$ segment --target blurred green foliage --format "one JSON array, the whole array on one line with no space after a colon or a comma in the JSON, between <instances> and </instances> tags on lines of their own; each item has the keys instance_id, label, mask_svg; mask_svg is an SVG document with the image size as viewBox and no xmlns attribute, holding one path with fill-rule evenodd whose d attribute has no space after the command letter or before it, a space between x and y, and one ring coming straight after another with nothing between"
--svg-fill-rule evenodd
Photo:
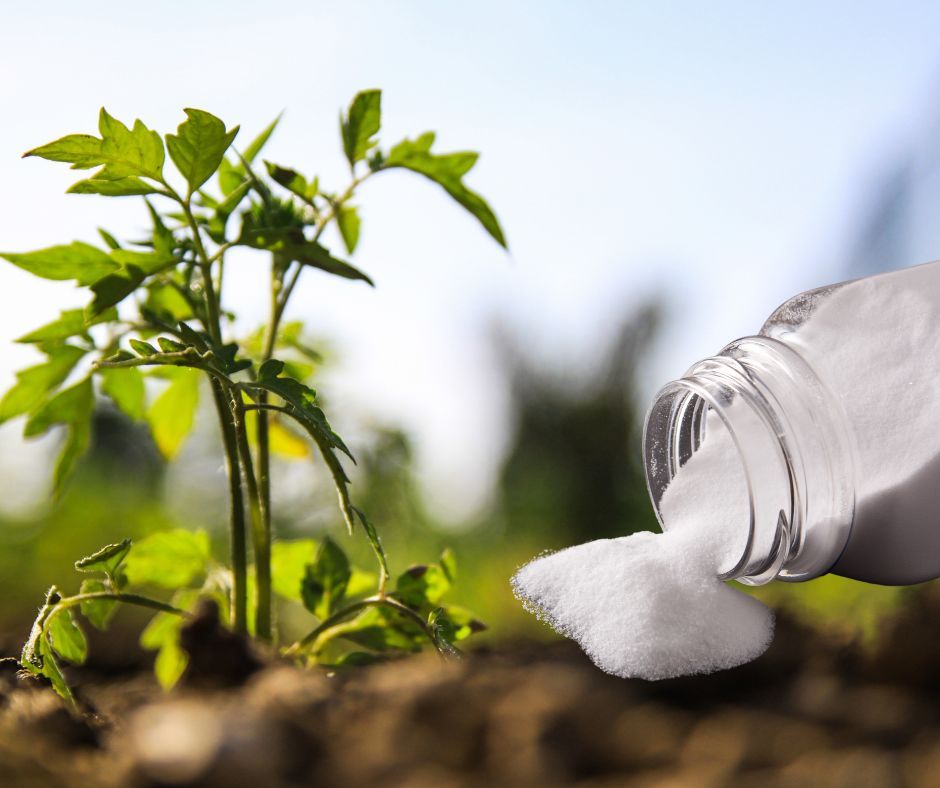
<instances>
[{"instance_id":1,"label":"blurred green foliage","mask_svg":"<svg viewBox=\"0 0 940 788\"><path fill-rule=\"evenodd\" d=\"M594 539L622 536L641 530L660 530L648 498L640 448L644 408L637 395L637 372L659 324L661 309L654 303L637 310L615 331L613 340L585 376L540 368L509 340L503 342L504 368L509 380L515 432L499 481L499 514L507 534L531 536L542 542L542 549L556 548Z\"/></svg>"}]
</instances>

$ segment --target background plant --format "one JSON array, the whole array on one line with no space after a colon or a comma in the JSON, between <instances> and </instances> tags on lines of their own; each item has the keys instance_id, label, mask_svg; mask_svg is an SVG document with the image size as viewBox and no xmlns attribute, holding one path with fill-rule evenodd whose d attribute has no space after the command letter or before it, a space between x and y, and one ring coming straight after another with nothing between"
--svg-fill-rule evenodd
<instances>
[{"instance_id":1,"label":"background plant","mask_svg":"<svg viewBox=\"0 0 940 788\"><path fill-rule=\"evenodd\" d=\"M335 224L347 253L353 255L360 235L361 217L352 201L362 183L382 171L409 169L440 185L503 246L506 240L489 205L462 182L478 158L473 152L435 153L431 131L383 150L376 139L381 125L381 93L372 89L357 94L339 123L343 149L350 168L349 184L331 192L296 169L257 159L279 121L275 120L240 152L232 146L239 131L207 112L190 108L176 133L162 137L138 120L130 128L101 109L98 135L72 134L26 153L95 173L71 186L69 193L144 198L152 221L149 237L128 243L101 229L104 248L80 241L2 257L38 277L74 281L88 292L90 301L19 339L37 346L46 361L18 372L16 383L0 401L0 422L25 415L25 435L35 437L59 425L67 432L53 478L60 491L89 443L97 390L131 418L148 422L156 445L167 458L175 456L193 424L202 379L206 379L217 415L226 463L230 504L230 561L225 567L211 561L207 535L183 530L162 531L134 544L125 539L75 563L87 576L74 596L51 587L21 656L24 668L47 677L62 695L71 696L56 657L81 664L88 652L76 613L103 629L120 602L158 611L142 636L142 645L157 650L156 671L162 683L170 686L184 670L186 658L177 641L181 621L201 596L214 597L234 631L273 642L272 593L302 603L319 621L309 633L284 651L301 661L361 662L389 652L413 651L428 641L444 654L481 626L466 610L440 604L456 573L453 554L446 550L437 564L411 567L391 582L388 561L377 532L367 515L353 503L342 458L353 454L331 426L308 379L320 355L305 341L302 323L284 321L288 303L305 269L370 284L372 278L324 245L323 231ZM335 487L346 529L362 531L376 556L376 573L354 569L333 539L271 543L271 451L297 442L297 430L315 445ZM268 255L269 322L247 337L235 336L234 315L223 300L226 254L238 246ZM167 153L178 174L167 173ZM163 389L152 399L150 381Z\"/></svg>"}]
</instances>

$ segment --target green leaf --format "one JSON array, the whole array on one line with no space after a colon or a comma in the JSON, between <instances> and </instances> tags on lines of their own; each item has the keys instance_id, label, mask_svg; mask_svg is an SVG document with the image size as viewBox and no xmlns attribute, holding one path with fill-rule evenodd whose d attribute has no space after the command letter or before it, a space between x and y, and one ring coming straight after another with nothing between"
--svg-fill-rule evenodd
<instances>
[{"instance_id":1,"label":"green leaf","mask_svg":"<svg viewBox=\"0 0 940 788\"><path fill-rule=\"evenodd\" d=\"M77 571L88 573L101 572L110 577L114 577L118 569L131 550L132 542L129 538L121 542L107 545L94 553L75 562L74 566Z\"/></svg>"},{"instance_id":2,"label":"green leaf","mask_svg":"<svg viewBox=\"0 0 940 788\"><path fill-rule=\"evenodd\" d=\"M351 166L365 158L367 152L377 143L372 139L381 128L381 90L366 90L358 93L354 98L345 117L341 116L340 122L344 151Z\"/></svg>"},{"instance_id":3,"label":"green leaf","mask_svg":"<svg viewBox=\"0 0 940 788\"><path fill-rule=\"evenodd\" d=\"M205 353L208 350L211 339L208 333L197 331L183 321L178 321L178 328L183 339L198 350Z\"/></svg>"},{"instance_id":4,"label":"green leaf","mask_svg":"<svg viewBox=\"0 0 940 788\"><path fill-rule=\"evenodd\" d=\"M38 652L40 656L42 667L38 672L49 680L55 692L68 702L75 704L75 698L63 675L55 656L53 649L47 638L43 637L38 644Z\"/></svg>"},{"instance_id":5,"label":"green leaf","mask_svg":"<svg viewBox=\"0 0 940 788\"><path fill-rule=\"evenodd\" d=\"M234 188L216 208L216 220L221 223L223 227L228 218L244 198L250 192L252 185L251 180L244 180Z\"/></svg>"},{"instance_id":6,"label":"green leaf","mask_svg":"<svg viewBox=\"0 0 940 788\"><path fill-rule=\"evenodd\" d=\"M88 649L86 637L75 620L71 609L61 608L57 611L52 613L47 624L47 634L56 653L69 662L76 664L83 664L87 658Z\"/></svg>"},{"instance_id":7,"label":"green leaf","mask_svg":"<svg viewBox=\"0 0 940 788\"><path fill-rule=\"evenodd\" d=\"M86 354L85 350L69 345L64 345L51 348L47 351L48 358L47 362L16 372L17 382L4 396L0 403L0 424L16 416L29 412L39 405L47 393L57 387L64 381L81 358Z\"/></svg>"},{"instance_id":8,"label":"green leaf","mask_svg":"<svg viewBox=\"0 0 940 788\"><path fill-rule=\"evenodd\" d=\"M259 369L258 385L278 395L293 407L288 413L305 429L315 442L331 475L348 531L352 533L354 526L354 514L348 490L349 480L334 450L340 450L352 459L352 455L340 437L333 431L322 410L317 406L316 392L293 378L278 376L284 367L283 362L271 358Z\"/></svg>"},{"instance_id":9,"label":"green leaf","mask_svg":"<svg viewBox=\"0 0 940 788\"><path fill-rule=\"evenodd\" d=\"M145 408L145 386L143 376L138 368L132 367L125 368L102 368L98 372L102 380L101 392L109 397L122 412L135 421L143 419Z\"/></svg>"},{"instance_id":10,"label":"green leaf","mask_svg":"<svg viewBox=\"0 0 940 788\"><path fill-rule=\"evenodd\" d=\"M373 653L360 651L353 651L342 655L333 663L328 666L331 668L360 667L376 664L384 659L379 655Z\"/></svg>"},{"instance_id":11,"label":"green leaf","mask_svg":"<svg viewBox=\"0 0 940 788\"><path fill-rule=\"evenodd\" d=\"M53 161L73 164L72 169L89 169L106 163L101 150L102 140L94 136L83 134L71 134L22 154L24 158L34 156Z\"/></svg>"},{"instance_id":12,"label":"green leaf","mask_svg":"<svg viewBox=\"0 0 940 788\"><path fill-rule=\"evenodd\" d=\"M421 630L413 622L400 620L399 616L384 608L373 607L366 610L350 622L338 629L337 635L358 645L377 651L395 651L418 652L427 641Z\"/></svg>"},{"instance_id":13,"label":"green leaf","mask_svg":"<svg viewBox=\"0 0 940 788\"><path fill-rule=\"evenodd\" d=\"M63 490L66 483L75 469L77 462L85 453L90 443L91 437L91 421L92 409L90 405L87 419L71 425L57 460L53 478L54 490L57 495Z\"/></svg>"},{"instance_id":14,"label":"green leaf","mask_svg":"<svg viewBox=\"0 0 940 788\"><path fill-rule=\"evenodd\" d=\"M95 628L102 631L106 630L117 609L118 603L114 600L97 599L82 602L80 606L81 612ZM80 594L107 592L111 590L103 580L89 578L82 581L80 588Z\"/></svg>"},{"instance_id":15,"label":"green leaf","mask_svg":"<svg viewBox=\"0 0 940 788\"><path fill-rule=\"evenodd\" d=\"M360 218L356 207L348 205L342 205L337 215L337 223L345 246L349 254L353 254L358 243L360 232Z\"/></svg>"},{"instance_id":16,"label":"green leaf","mask_svg":"<svg viewBox=\"0 0 940 788\"><path fill-rule=\"evenodd\" d=\"M228 343L219 348L215 348L215 351L218 363L224 372L231 374L251 368L254 364L250 359L242 358L238 358L237 354L241 347L236 343Z\"/></svg>"},{"instance_id":17,"label":"green leaf","mask_svg":"<svg viewBox=\"0 0 940 788\"><path fill-rule=\"evenodd\" d=\"M452 627L450 634L450 640L453 642L458 642L465 639L473 634L485 631L488 627L481 621L470 611L460 607L448 605L445 609L446 615Z\"/></svg>"},{"instance_id":18,"label":"green leaf","mask_svg":"<svg viewBox=\"0 0 940 788\"><path fill-rule=\"evenodd\" d=\"M91 285L91 289L95 295L93 302L86 310L86 320L90 320L99 315L109 308L117 305L138 288L147 276L145 271L135 265L128 265L124 268L104 277Z\"/></svg>"},{"instance_id":19,"label":"green leaf","mask_svg":"<svg viewBox=\"0 0 940 788\"><path fill-rule=\"evenodd\" d=\"M138 196L159 193L157 188L136 177L130 176L117 179L93 178L80 181L74 184L68 189L66 193L79 194L93 194L105 196Z\"/></svg>"},{"instance_id":20,"label":"green leaf","mask_svg":"<svg viewBox=\"0 0 940 788\"><path fill-rule=\"evenodd\" d=\"M145 303L145 308L156 315L166 318L171 323L190 318L192 314L192 308L184 296L173 285L152 282L148 284L147 299Z\"/></svg>"},{"instance_id":21,"label":"green leaf","mask_svg":"<svg viewBox=\"0 0 940 788\"><path fill-rule=\"evenodd\" d=\"M332 429L323 411L318 407L316 391L293 378L279 376L284 368L284 362L274 359L270 359L260 366L257 383L269 391L276 394L290 404L297 413L293 415L309 430L313 430L329 447L338 449L354 460L353 456L342 440Z\"/></svg>"},{"instance_id":22,"label":"green leaf","mask_svg":"<svg viewBox=\"0 0 940 788\"><path fill-rule=\"evenodd\" d=\"M152 240L154 253L163 257L168 263L172 258L175 262L175 257L173 252L176 245L172 232L168 229L159 213L153 206L149 200L145 200L148 211L151 217L152 227Z\"/></svg>"},{"instance_id":23,"label":"green leaf","mask_svg":"<svg viewBox=\"0 0 940 788\"><path fill-rule=\"evenodd\" d=\"M80 309L62 311L58 319L39 328L15 340L19 343L49 343L65 340L78 335L87 341L91 340L87 329L92 325L117 320L118 314L115 309L106 310L89 323L85 322L84 310Z\"/></svg>"},{"instance_id":24,"label":"green leaf","mask_svg":"<svg viewBox=\"0 0 940 788\"><path fill-rule=\"evenodd\" d=\"M252 141L244 150L242 157L247 163L252 163L265 145L281 120L283 112L278 114L270 124L258 135Z\"/></svg>"},{"instance_id":25,"label":"green leaf","mask_svg":"<svg viewBox=\"0 0 940 788\"><path fill-rule=\"evenodd\" d=\"M63 390L47 401L29 418L24 429L24 437L31 437L44 433L52 426L58 424L71 424L86 419L90 416L94 403L93 391L90 378L86 378L69 388Z\"/></svg>"},{"instance_id":26,"label":"green leaf","mask_svg":"<svg viewBox=\"0 0 940 788\"><path fill-rule=\"evenodd\" d=\"M404 168L420 174L442 186L456 201L477 218L486 230L501 246L506 247L506 240L496 216L483 198L466 187L462 181L463 176L473 167L479 156L474 152L459 152L447 154L433 154L430 150L435 138L434 132L427 132L415 140L405 140L392 148L387 157L377 165L378 169Z\"/></svg>"},{"instance_id":27,"label":"green leaf","mask_svg":"<svg viewBox=\"0 0 940 788\"><path fill-rule=\"evenodd\" d=\"M219 189L227 198L240 188L250 186L250 181L243 163L233 163L224 157L219 166L218 177ZM247 146L240 158L242 162L252 163L265 145L280 121L283 113L281 113ZM234 210L234 204L228 211ZM228 198L223 204L228 203Z\"/></svg>"},{"instance_id":28,"label":"green leaf","mask_svg":"<svg viewBox=\"0 0 940 788\"><path fill-rule=\"evenodd\" d=\"M147 417L155 443L163 456L170 461L176 456L193 427L199 394L199 375L195 370L175 369L171 373L168 367L165 371L172 376L170 384L157 398L147 413Z\"/></svg>"},{"instance_id":29,"label":"green leaf","mask_svg":"<svg viewBox=\"0 0 940 788\"><path fill-rule=\"evenodd\" d=\"M188 586L205 575L209 567L210 551L208 535L203 531L189 531L182 528L153 534L135 543L125 560L124 567L129 583L134 585L146 584L175 589Z\"/></svg>"},{"instance_id":30,"label":"green leaf","mask_svg":"<svg viewBox=\"0 0 940 788\"><path fill-rule=\"evenodd\" d=\"M369 596L375 593L378 579L375 573L353 567L351 575L346 591L346 595L347 599Z\"/></svg>"},{"instance_id":31,"label":"green leaf","mask_svg":"<svg viewBox=\"0 0 940 788\"><path fill-rule=\"evenodd\" d=\"M356 515L359 519L361 523L382 570L383 576L388 577L389 571L387 556L375 527L367 517L364 512L357 508L350 506L350 508Z\"/></svg>"},{"instance_id":32,"label":"green leaf","mask_svg":"<svg viewBox=\"0 0 940 788\"><path fill-rule=\"evenodd\" d=\"M440 557L439 563L444 572L447 579L452 585L455 582L457 574L457 569L456 556L452 548L449 547L444 549Z\"/></svg>"},{"instance_id":33,"label":"green leaf","mask_svg":"<svg viewBox=\"0 0 940 788\"><path fill-rule=\"evenodd\" d=\"M133 338L129 340L130 347L141 357L149 357L157 355L158 351L150 343Z\"/></svg>"},{"instance_id":34,"label":"green leaf","mask_svg":"<svg viewBox=\"0 0 940 788\"><path fill-rule=\"evenodd\" d=\"M111 250L121 249L121 247L116 238L107 231L102 228L98 228L98 232L102 239Z\"/></svg>"},{"instance_id":35,"label":"green leaf","mask_svg":"<svg viewBox=\"0 0 940 788\"><path fill-rule=\"evenodd\" d=\"M455 639L456 627L443 608L437 607L428 616L427 622L436 646L442 653L449 654L453 656L461 656L461 652L453 645Z\"/></svg>"},{"instance_id":36,"label":"green leaf","mask_svg":"<svg viewBox=\"0 0 940 788\"><path fill-rule=\"evenodd\" d=\"M301 601L301 589L307 565L314 563L317 549L317 543L309 538L297 540L274 542L272 546L271 559L272 587L275 593L286 599L297 601Z\"/></svg>"},{"instance_id":37,"label":"green leaf","mask_svg":"<svg viewBox=\"0 0 940 788\"><path fill-rule=\"evenodd\" d=\"M128 269L135 268L147 276L157 273L179 262L173 253L161 250L157 251L144 251L121 249L111 251L111 258ZM96 282L92 289L98 287Z\"/></svg>"},{"instance_id":38,"label":"green leaf","mask_svg":"<svg viewBox=\"0 0 940 788\"><path fill-rule=\"evenodd\" d=\"M73 169L88 169L98 166L103 167L91 180L116 180L138 177L145 177L160 181L165 155L162 141L157 133L149 129L139 120L135 121L133 128L129 130L123 123L110 116L103 107L99 114L99 131L101 138L83 134L69 135L53 142L27 152L24 156L35 156L54 161L70 163Z\"/></svg>"},{"instance_id":39,"label":"green leaf","mask_svg":"<svg viewBox=\"0 0 940 788\"><path fill-rule=\"evenodd\" d=\"M114 180L133 176L146 177L161 181L165 154L162 141L158 133L147 128L140 120L136 120L131 130L121 122L113 117L102 107L99 116L99 132L102 138L100 150L104 167L94 177Z\"/></svg>"},{"instance_id":40,"label":"green leaf","mask_svg":"<svg viewBox=\"0 0 940 788\"><path fill-rule=\"evenodd\" d=\"M273 358L265 360L260 366L258 373L259 379L263 381L276 382L277 377L281 374L285 366L284 362ZM315 401L315 392L313 396L313 401Z\"/></svg>"},{"instance_id":41,"label":"green leaf","mask_svg":"<svg viewBox=\"0 0 940 788\"><path fill-rule=\"evenodd\" d=\"M178 353L187 349L188 345L183 344L162 336L157 338L158 345L163 353Z\"/></svg>"},{"instance_id":42,"label":"green leaf","mask_svg":"<svg viewBox=\"0 0 940 788\"><path fill-rule=\"evenodd\" d=\"M277 418L270 418L268 429L271 454L288 459L302 459L310 456L312 452L309 442L301 435L281 420Z\"/></svg>"},{"instance_id":43,"label":"green leaf","mask_svg":"<svg viewBox=\"0 0 940 788\"><path fill-rule=\"evenodd\" d=\"M24 429L24 436L29 437L41 434L56 424L64 424L69 427L66 439L57 461L54 476L54 487L57 492L61 490L74 469L76 463L89 446L91 434L91 420L94 408L94 394L90 376L69 388L65 389L43 404L28 420Z\"/></svg>"},{"instance_id":44,"label":"green leaf","mask_svg":"<svg viewBox=\"0 0 940 788\"><path fill-rule=\"evenodd\" d=\"M418 565L411 567L398 577L396 584L396 592L402 602L412 608L419 609L428 605L435 605L449 590L451 584L442 568L436 565Z\"/></svg>"},{"instance_id":45,"label":"green leaf","mask_svg":"<svg viewBox=\"0 0 940 788\"><path fill-rule=\"evenodd\" d=\"M1 257L26 271L42 278L53 280L75 280L81 285L91 285L117 270L119 266L106 253L95 247L85 243L76 241L71 244L55 246L31 252L21 253L0 253Z\"/></svg>"},{"instance_id":46,"label":"green leaf","mask_svg":"<svg viewBox=\"0 0 940 788\"><path fill-rule=\"evenodd\" d=\"M242 224L239 236L240 242L251 247L276 252L280 252L283 247L290 244L303 244L305 240L304 231L304 218L300 209L290 199L280 199L272 195L262 202L252 204L248 210L242 214Z\"/></svg>"},{"instance_id":47,"label":"green leaf","mask_svg":"<svg viewBox=\"0 0 940 788\"><path fill-rule=\"evenodd\" d=\"M320 544L314 562L307 565L301 587L301 595L304 606L319 618L324 619L337 609L344 596L351 574L348 558L339 546L327 536Z\"/></svg>"},{"instance_id":48,"label":"green leaf","mask_svg":"<svg viewBox=\"0 0 940 788\"><path fill-rule=\"evenodd\" d=\"M159 650L167 641L177 639L182 620L179 615L163 612L159 612L153 616L139 636L139 645L146 650Z\"/></svg>"},{"instance_id":49,"label":"green leaf","mask_svg":"<svg viewBox=\"0 0 940 788\"><path fill-rule=\"evenodd\" d=\"M212 114L198 109L187 108L184 111L188 118L177 128L177 135L168 134L166 137L168 153L179 171L187 181L191 192L195 192L215 173L222 161L225 153L238 133L238 126L227 132L223 122Z\"/></svg>"},{"instance_id":50,"label":"green leaf","mask_svg":"<svg viewBox=\"0 0 940 788\"><path fill-rule=\"evenodd\" d=\"M141 634L140 643L144 649L158 651L154 664L154 671L158 682L164 690L169 690L178 682L188 663L188 656L179 643L182 620L177 614L159 613L151 619ZM182 603L182 594L173 600L175 605L185 607ZM191 601L186 594L186 601Z\"/></svg>"},{"instance_id":51,"label":"green leaf","mask_svg":"<svg viewBox=\"0 0 940 788\"><path fill-rule=\"evenodd\" d=\"M296 260L301 263L347 279L363 281L374 287L374 281L366 274L350 264L331 255L327 249L317 242L311 241L306 241L300 244L284 244L279 253L286 259Z\"/></svg>"},{"instance_id":52,"label":"green leaf","mask_svg":"<svg viewBox=\"0 0 940 788\"><path fill-rule=\"evenodd\" d=\"M306 201L309 185L304 176L292 169L283 167L266 160L264 164L271 178L286 189Z\"/></svg>"},{"instance_id":53,"label":"green leaf","mask_svg":"<svg viewBox=\"0 0 940 788\"><path fill-rule=\"evenodd\" d=\"M232 163L228 158L223 157L218 170L218 182L221 193L226 197L231 194L245 182L245 177L244 170L237 165Z\"/></svg>"},{"instance_id":54,"label":"green leaf","mask_svg":"<svg viewBox=\"0 0 940 788\"><path fill-rule=\"evenodd\" d=\"M130 360L136 358L133 354L123 349L119 349L118 351L100 360L111 363Z\"/></svg>"},{"instance_id":55,"label":"green leaf","mask_svg":"<svg viewBox=\"0 0 940 788\"><path fill-rule=\"evenodd\" d=\"M324 359L323 355L304 341L302 337L304 326L301 321L292 321L282 325L278 335L277 345L295 350L315 365L323 363ZM291 375L300 379L297 375Z\"/></svg>"},{"instance_id":56,"label":"green leaf","mask_svg":"<svg viewBox=\"0 0 940 788\"><path fill-rule=\"evenodd\" d=\"M175 686L185 671L189 661L188 655L181 647L177 641L168 641L158 652L154 664L155 677L163 690L168 691Z\"/></svg>"}]
</instances>

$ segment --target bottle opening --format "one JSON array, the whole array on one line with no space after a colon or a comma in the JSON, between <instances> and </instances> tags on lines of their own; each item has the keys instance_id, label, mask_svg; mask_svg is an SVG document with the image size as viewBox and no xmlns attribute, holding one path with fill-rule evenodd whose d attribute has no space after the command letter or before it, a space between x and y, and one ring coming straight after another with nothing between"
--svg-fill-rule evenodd
<instances>
[{"instance_id":1,"label":"bottle opening","mask_svg":"<svg viewBox=\"0 0 940 788\"><path fill-rule=\"evenodd\" d=\"M706 375L693 375L670 384L657 394L647 419L644 439L648 490L663 530L679 527L707 528L711 530L708 539L720 553L721 579L736 579L747 584L762 584L777 575L791 548L793 493L787 458L778 436L757 402L731 380L722 380L721 362Z\"/></svg>"},{"instance_id":2,"label":"bottle opening","mask_svg":"<svg viewBox=\"0 0 940 788\"><path fill-rule=\"evenodd\" d=\"M726 451L736 457L740 470L732 470L733 462L725 459L726 472L713 481L713 490L699 491L692 496L702 510L702 522L708 525L708 514L733 505L720 496L737 496L745 486L747 501L745 519L746 541L736 563L721 576L748 584L762 584L774 578L800 582L830 571L847 543L854 518L854 455L842 408L808 363L795 349L769 336L742 337L724 348L720 354L697 363L680 379L667 385L656 395L646 421L643 437L648 490L663 529L671 528L664 506L671 483L699 452L708 451L709 438L726 431L733 446Z\"/></svg>"}]
</instances>

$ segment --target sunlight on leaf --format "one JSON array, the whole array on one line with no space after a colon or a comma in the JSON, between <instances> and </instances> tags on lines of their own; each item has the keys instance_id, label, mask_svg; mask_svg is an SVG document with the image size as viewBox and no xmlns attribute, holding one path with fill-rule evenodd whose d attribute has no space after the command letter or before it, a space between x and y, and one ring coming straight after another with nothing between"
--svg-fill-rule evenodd
<instances>
[{"instance_id":1,"label":"sunlight on leaf","mask_svg":"<svg viewBox=\"0 0 940 788\"><path fill-rule=\"evenodd\" d=\"M161 453L166 459L171 460L178 454L185 440L193 428L199 396L199 373L194 370L180 369L167 370L171 377L170 385L159 395L147 412L146 418L150 426L154 440Z\"/></svg>"},{"instance_id":2,"label":"sunlight on leaf","mask_svg":"<svg viewBox=\"0 0 940 788\"><path fill-rule=\"evenodd\" d=\"M170 156L179 171L187 181L191 192L198 190L217 170L225 154L238 132L238 126L226 132L225 125L220 119L209 113L198 109L188 108L184 110L187 118L178 128L176 135L170 134L166 136L167 146Z\"/></svg>"},{"instance_id":3,"label":"sunlight on leaf","mask_svg":"<svg viewBox=\"0 0 940 788\"><path fill-rule=\"evenodd\" d=\"M158 532L135 543L123 564L130 584L146 584L175 589L183 588L204 575L208 570L210 555L208 535L203 531L189 531L182 529Z\"/></svg>"},{"instance_id":4,"label":"sunlight on leaf","mask_svg":"<svg viewBox=\"0 0 940 788\"><path fill-rule=\"evenodd\" d=\"M372 138L381 128L381 90L366 90L358 93L354 98L345 117L341 117L341 131L345 154L351 166L365 158L366 154L375 144Z\"/></svg>"},{"instance_id":5,"label":"sunlight on leaf","mask_svg":"<svg viewBox=\"0 0 940 788\"><path fill-rule=\"evenodd\" d=\"M62 658L74 664L82 664L87 660L88 648L87 641L84 634L76 622L70 609L62 609L52 614L47 625L47 631L52 647Z\"/></svg>"}]
</instances>

